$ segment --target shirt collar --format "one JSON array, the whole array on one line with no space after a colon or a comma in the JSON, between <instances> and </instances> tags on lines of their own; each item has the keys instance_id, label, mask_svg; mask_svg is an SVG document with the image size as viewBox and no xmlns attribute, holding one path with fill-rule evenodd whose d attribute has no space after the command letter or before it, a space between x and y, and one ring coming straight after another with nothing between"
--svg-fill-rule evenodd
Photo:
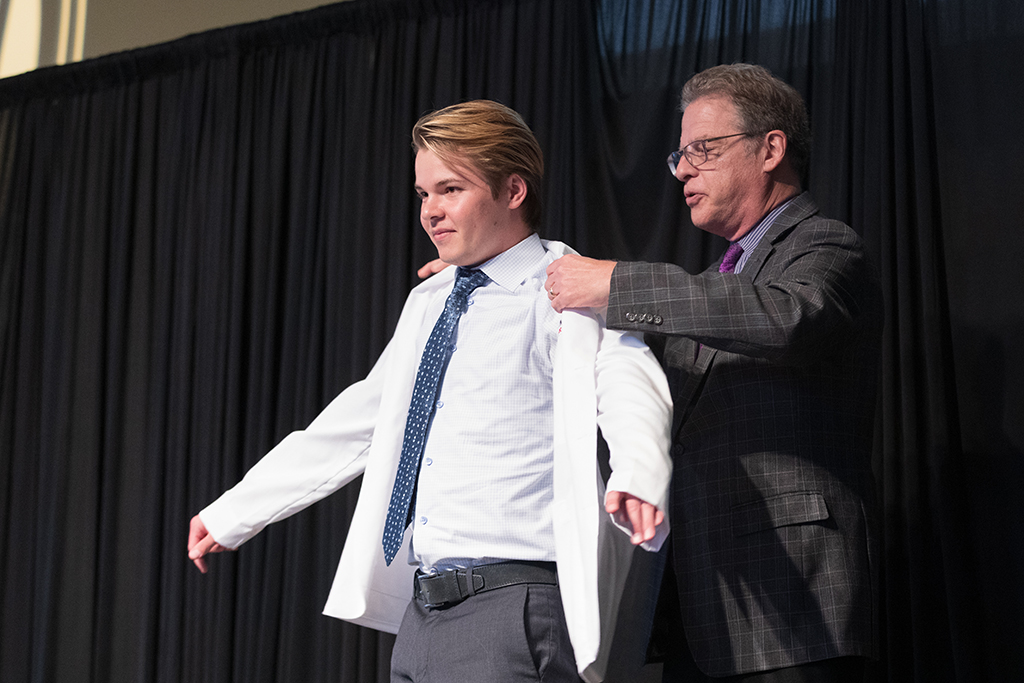
<instances>
[{"instance_id":1,"label":"shirt collar","mask_svg":"<svg viewBox=\"0 0 1024 683\"><path fill-rule=\"evenodd\" d=\"M537 263L545 256L545 249L537 233L531 233L528 237L517 244L480 265L478 269L483 271L490 279L507 290L514 291L524 283L537 269Z\"/></svg>"},{"instance_id":2,"label":"shirt collar","mask_svg":"<svg viewBox=\"0 0 1024 683\"><path fill-rule=\"evenodd\" d=\"M734 272L739 273L742 269L750 255L759 243L776 219L783 211L795 198L795 196L778 205L765 215L756 226L737 241L742 248L743 252L738 262Z\"/></svg>"}]
</instances>

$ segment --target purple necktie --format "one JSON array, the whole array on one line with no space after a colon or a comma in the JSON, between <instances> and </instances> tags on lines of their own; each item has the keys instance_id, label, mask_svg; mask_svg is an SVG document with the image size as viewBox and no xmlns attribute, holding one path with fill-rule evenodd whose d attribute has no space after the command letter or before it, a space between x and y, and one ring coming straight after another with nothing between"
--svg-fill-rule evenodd
<instances>
[{"instance_id":1,"label":"purple necktie","mask_svg":"<svg viewBox=\"0 0 1024 683\"><path fill-rule=\"evenodd\" d=\"M733 273L739 260L743 254L743 249L738 242L732 242L729 246L723 257L722 262L719 267L719 273Z\"/></svg>"},{"instance_id":2,"label":"purple necktie","mask_svg":"<svg viewBox=\"0 0 1024 683\"><path fill-rule=\"evenodd\" d=\"M725 253L722 261L719 267L719 273L733 273L739 260L743 253L743 249L738 242L732 242ZM695 360L703 345L698 342L697 350L695 356Z\"/></svg>"}]
</instances>

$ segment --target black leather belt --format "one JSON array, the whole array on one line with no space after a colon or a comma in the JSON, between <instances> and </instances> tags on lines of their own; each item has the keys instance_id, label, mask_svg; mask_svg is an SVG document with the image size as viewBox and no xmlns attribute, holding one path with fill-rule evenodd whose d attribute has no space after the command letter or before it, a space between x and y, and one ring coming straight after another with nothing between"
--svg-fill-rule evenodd
<instances>
[{"instance_id":1,"label":"black leather belt","mask_svg":"<svg viewBox=\"0 0 1024 683\"><path fill-rule=\"evenodd\" d=\"M519 584L530 583L557 585L556 563L552 562L526 562L514 561L477 566L470 569L450 570L434 574L427 574L417 571L414 578L414 597L429 608L448 607L456 604L475 594ZM466 577L471 573L472 579L471 584Z\"/></svg>"}]
</instances>

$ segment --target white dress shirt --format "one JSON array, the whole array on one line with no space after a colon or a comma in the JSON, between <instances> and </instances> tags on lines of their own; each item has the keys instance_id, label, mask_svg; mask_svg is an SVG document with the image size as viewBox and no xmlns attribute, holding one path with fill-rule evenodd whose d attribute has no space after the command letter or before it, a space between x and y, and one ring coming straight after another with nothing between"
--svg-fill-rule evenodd
<instances>
[{"instance_id":1,"label":"white dress shirt","mask_svg":"<svg viewBox=\"0 0 1024 683\"><path fill-rule=\"evenodd\" d=\"M554 260L535 234L478 267L490 280L470 294L467 310L460 318L422 458L416 498L410 561L426 571L508 560L555 560L551 505L553 497L553 445L552 370L559 318L544 292L547 265ZM428 305L427 321L441 314L448 292L442 289ZM425 324L417 338L417 350L422 350L432 327Z\"/></svg>"}]
</instances>

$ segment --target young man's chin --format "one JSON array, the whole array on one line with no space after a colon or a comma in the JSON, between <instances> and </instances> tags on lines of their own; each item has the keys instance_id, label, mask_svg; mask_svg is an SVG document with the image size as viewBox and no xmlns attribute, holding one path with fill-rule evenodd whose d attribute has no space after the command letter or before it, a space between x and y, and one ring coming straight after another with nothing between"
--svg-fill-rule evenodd
<instances>
[{"instance_id":1,"label":"young man's chin","mask_svg":"<svg viewBox=\"0 0 1024 683\"><path fill-rule=\"evenodd\" d=\"M469 258L463 254L446 253L439 251L438 258L443 262L449 266L455 266L470 267L476 264L474 263L469 263Z\"/></svg>"}]
</instances>

